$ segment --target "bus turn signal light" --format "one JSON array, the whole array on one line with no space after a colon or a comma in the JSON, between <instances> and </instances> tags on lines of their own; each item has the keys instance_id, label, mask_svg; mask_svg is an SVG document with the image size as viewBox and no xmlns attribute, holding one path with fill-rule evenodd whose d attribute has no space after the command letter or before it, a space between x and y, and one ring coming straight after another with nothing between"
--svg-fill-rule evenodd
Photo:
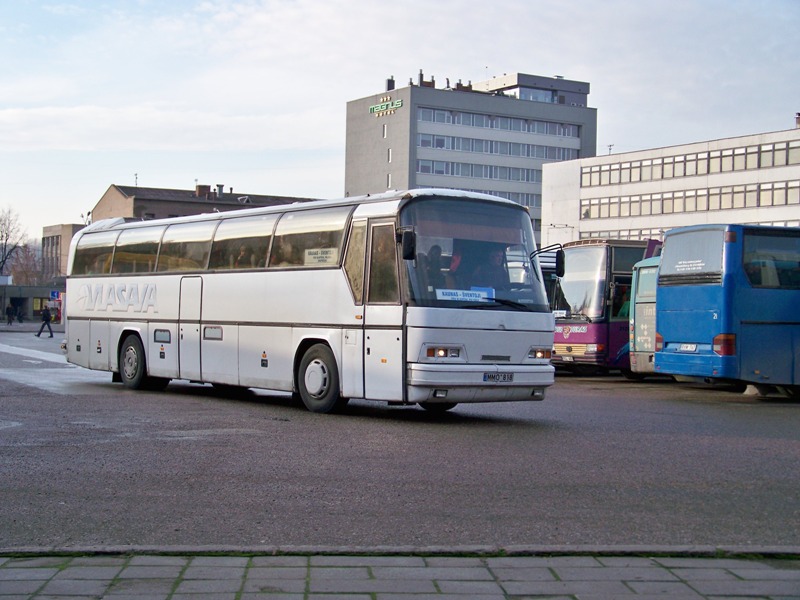
<instances>
[{"instance_id":1,"label":"bus turn signal light","mask_svg":"<svg viewBox=\"0 0 800 600\"><path fill-rule=\"evenodd\" d=\"M735 334L721 334L713 337L713 351L720 356L732 356L736 354L736 338Z\"/></svg>"}]
</instances>

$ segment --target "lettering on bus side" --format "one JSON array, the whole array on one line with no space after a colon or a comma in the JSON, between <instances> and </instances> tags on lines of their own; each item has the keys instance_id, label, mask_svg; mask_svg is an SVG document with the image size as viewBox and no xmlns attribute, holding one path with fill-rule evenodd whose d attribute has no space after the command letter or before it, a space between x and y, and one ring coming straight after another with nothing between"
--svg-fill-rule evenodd
<instances>
[{"instance_id":1,"label":"lettering on bus side","mask_svg":"<svg viewBox=\"0 0 800 600\"><path fill-rule=\"evenodd\" d=\"M157 314L157 285L148 283L136 284L117 283L119 284L85 284L80 287L77 296L77 303L84 311L121 312L146 313L150 311Z\"/></svg>"}]
</instances>

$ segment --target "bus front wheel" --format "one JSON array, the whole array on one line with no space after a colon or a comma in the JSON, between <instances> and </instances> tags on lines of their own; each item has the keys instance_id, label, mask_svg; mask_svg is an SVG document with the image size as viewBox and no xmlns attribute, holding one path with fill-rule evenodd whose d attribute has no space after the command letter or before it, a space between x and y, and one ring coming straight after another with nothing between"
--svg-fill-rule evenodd
<instances>
[{"instance_id":1,"label":"bus front wheel","mask_svg":"<svg viewBox=\"0 0 800 600\"><path fill-rule=\"evenodd\" d=\"M120 350L119 363L119 371L122 382L125 386L131 389L138 389L142 388L146 379L146 364L144 350L141 341L137 335L130 334L126 337Z\"/></svg>"},{"instance_id":2,"label":"bus front wheel","mask_svg":"<svg viewBox=\"0 0 800 600\"><path fill-rule=\"evenodd\" d=\"M299 367L297 387L303 403L309 411L317 413L329 413L341 408L347 403L346 399L341 398L339 388L339 378L335 358L330 348L323 344L316 344L308 349L301 360Z\"/></svg>"}]
</instances>

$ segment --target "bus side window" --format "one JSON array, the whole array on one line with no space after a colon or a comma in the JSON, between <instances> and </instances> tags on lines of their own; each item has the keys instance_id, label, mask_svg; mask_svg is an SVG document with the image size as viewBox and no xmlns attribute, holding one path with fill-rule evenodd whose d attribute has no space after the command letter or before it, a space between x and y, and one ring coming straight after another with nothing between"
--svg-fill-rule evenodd
<instances>
[{"instance_id":1,"label":"bus side window","mask_svg":"<svg viewBox=\"0 0 800 600\"><path fill-rule=\"evenodd\" d=\"M373 303L395 303L399 301L399 296L394 229L394 225L382 225L372 228L372 240L369 277L369 291L368 302Z\"/></svg>"}]
</instances>

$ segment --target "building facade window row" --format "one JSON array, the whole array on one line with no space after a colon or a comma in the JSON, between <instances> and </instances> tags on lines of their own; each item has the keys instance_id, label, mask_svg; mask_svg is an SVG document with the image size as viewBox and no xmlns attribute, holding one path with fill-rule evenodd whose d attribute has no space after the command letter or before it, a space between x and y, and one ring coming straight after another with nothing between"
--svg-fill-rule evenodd
<instances>
[{"instance_id":1,"label":"building facade window row","mask_svg":"<svg viewBox=\"0 0 800 600\"><path fill-rule=\"evenodd\" d=\"M747 208L783 206L800 204L800 180L729 186L659 193L600 198L582 199L580 205L580 220L641 216Z\"/></svg>"},{"instance_id":2,"label":"building facade window row","mask_svg":"<svg viewBox=\"0 0 800 600\"><path fill-rule=\"evenodd\" d=\"M417 147L476 153L490 154L559 161L578 159L578 149L503 141L440 135L420 132L417 136Z\"/></svg>"},{"instance_id":3,"label":"building facade window row","mask_svg":"<svg viewBox=\"0 0 800 600\"><path fill-rule=\"evenodd\" d=\"M800 141L790 141L741 147L643 160L582 167L581 172L581 187L590 187L704 175L784 166L800 164Z\"/></svg>"},{"instance_id":4,"label":"building facade window row","mask_svg":"<svg viewBox=\"0 0 800 600\"><path fill-rule=\"evenodd\" d=\"M490 165L417 159L416 173L460 177L531 183L542 183L542 177L541 169L535 169Z\"/></svg>"},{"instance_id":5,"label":"building facade window row","mask_svg":"<svg viewBox=\"0 0 800 600\"><path fill-rule=\"evenodd\" d=\"M580 239L615 239L636 240L663 239L664 234L669 228L664 229L623 229L581 232ZM763 226L791 227L800 227L800 220L779 220L768 222L762 221L744 224Z\"/></svg>"},{"instance_id":6,"label":"building facade window row","mask_svg":"<svg viewBox=\"0 0 800 600\"><path fill-rule=\"evenodd\" d=\"M417 120L423 122L430 122L493 129L576 138L580 138L580 126L573 124L500 116L478 113L419 107L417 111Z\"/></svg>"}]
</instances>

